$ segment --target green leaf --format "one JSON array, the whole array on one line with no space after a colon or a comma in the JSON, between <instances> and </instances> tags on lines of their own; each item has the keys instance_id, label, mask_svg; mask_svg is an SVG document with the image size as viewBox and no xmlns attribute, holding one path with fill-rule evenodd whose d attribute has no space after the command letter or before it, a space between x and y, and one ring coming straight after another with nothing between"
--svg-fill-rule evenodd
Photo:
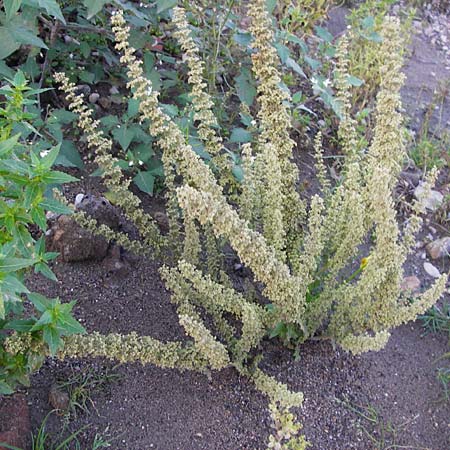
<instances>
[{"instance_id":1,"label":"green leaf","mask_svg":"<svg viewBox=\"0 0 450 450\"><path fill-rule=\"evenodd\" d=\"M274 46L276 49L282 63L284 64L286 61L290 56L290 51L288 47L284 45L279 43L275 43Z\"/></svg>"},{"instance_id":2,"label":"green leaf","mask_svg":"<svg viewBox=\"0 0 450 450\"><path fill-rule=\"evenodd\" d=\"M48 325L54 324L54 318L51 309L46 309L43 313L39 319L33 326L30 331L38 331L45 328Z\"/></svg>"},{"instance_id":3,"label":"green leaf","mask_svg":"<svg viewBox=\"0 0 450 450\"><path fill-rule=\"evenodd\" d=\"M4 26L0 26L0 41L2 44L0 47L0 59L2 60L6 58L13 53L20 47L20 43L15 39L8 28Z\"/></svg>"},{"instance_id":4,"label":"green leaf","mask_svg":"<svg viewBox=\"0 0 450 450\"><path fill-rule=\"evenodd\" d=\"M42 295L37 293L30 293L26 295L31 302L36 308L39 312L43 312L48 309L52 308L52 307L55 302L55 300L49 299Z\"/></svg>"},{"instance_id":5,"label":"green leaf","mask_svg":"<svg viewBox=\"0 0 450 450\"><path fill-rule=\"evenodd\" d=\"M276 6L277 2L277 0L266 0L266 7L270 15L273 12Z\"/></svg>"},{"instance_id":6,"label":"green leaf","mask_svg":"<svg viewBox=\"0 0 450 450\"><path fill-rule=\"evenodd\" d=\"M46 264L42 263L39 263L35 265L35 273L40 273L44 275L47 278L53 281L58 281L57 278L53 272Z\"/></svg>"},{"instance_id":7,"label":"green leaf","mask_svg":"<svg viewBox=\"0 0 450 450\"><path fill-rule=\"evenodd\" d=\"M157 3L157 14L159 14L163 12L176 6L177 6L178 2L178 0L157 0L156 5Z\"/></svg>"},{"instance_id":8,"label":"green leaf","mask_svg":"<svg viewBox=\"0 0 450 450\"><path fill-rule=\"evenodd\" d=\"M290 58L287 58L285 62L286 66L290 68L298 74L304 78L307 78L306 75L300 66L296 61L289 57Z\"/></svg>"},{"instance_id":9,"label":"green leaf","mask_svg":"<svg viewBox=\"0 0 450 450\"><path fill-rule=\"evenodd\" d=\"M108 0L83 0L83 4L87 9L87 17L88 21L90 19L102 10L103 6L107 3Z\"/></svg>"},{"instance_id":10,"label":"green leaf","mask_svg":"<svg viewBox=\"0 0 450 450\"><path fill-rule=\"evenodd\" d=\"M72 182L79 181L78 179L70 175L63 172L57 171L51 171L42 176L42 181L43 181L48 184L54 184L67 183Z\"/></svg>"},{"instance_id":11,"label":"green leaf","mask_svg":"<svg viewBox=\"0 0 450 450\"><path fill-rule=\"evenodd\" d=\"M58 214L71 214L74 212L71 208L56 200L51 198L47 198L40 202L40 206L46 210L46 211L50 211L54 212Z\"/></svg>"},{"instance_id":12,"label":"green leaf","mask_svg":"<svg viewBox=\"0 0 450 450\"><path fill-rule=\"evenodd\" d=\"M5 324L5 328L8 329L14 330L20 332L27 332L31 331L37 320L33 319L16 319L10 321Z\"/></svg>"},{"instance_id":13,"label":"green leaf","mask_svg":"<svg viewBox=\"0 0 450 450\"><path fill-rule=\"evenodd\" d=\"M12 150L17 144L18 141L20 137L20 133L19 133L8 139L1 142L0 143L0 157L4 156L6 154Z\"/></svg>"},{"instance_id":14,"label":"green leaf","mask_svg":"<svg viewBox=\"0 0 450 450\"><path fill-rule=\"evenodd\" d=\"M16 293L29 293L29 291L25 285L17 279L17 277L15 273L7 275L3 280L0 281L0 286L3 291L10 291Z\"/></svg>"},{"instance_id":15,"label":"green leaf","mask_svg":"<svg viewBox=\"0 0 450 450\"><path fill-rule=\"evenodd\" d=\"M14 390L4 381L0 380L0 395L9 395L14 393Z\"/></svg>"},{"instance_id":16,"label":"green leaf","mask_svg":"<svg viewBox=\"0 0 450 450\"><path fill-rule=\"evenodd\" d=\"M62 347L63 343L61 339L59 330L52 326L48 326L50 327L45 327L43 330L43 336L44 342L46 342L49 347L51 355L55 355L56 354L58 350Z\"/></svg>"},{"instance_id":17,"label":"green leaf","mask_svg":"<svg viewBox=\"0 0 450 450\"><path fill-rule=\"evenodd\" d=\"M0 293L0 318L1 320L5 319L5 306L4 297L1 291Z\"/></svg>"},{"instance_id":18,"label":"green leaf","mask_svg":"<svg viewBox=\"0 0 450 450\"><path fill-rule=\"evenodd\" d=\"M61 334L61 335L84 334L86 331L84 327L75 319L68 313L64 314L58 319L57 326Z\"/></svg>"},{"instance_id":19,"label":"green leaf","mask_svg":"<svg viewBox=\"0 0 450 450\"><path fill-rule=\"evenodd\" d=\"M22 0L4 0L4 6L6 14L6 21L9 21L13 16L20 8L21 6Z\"/></svg>"},{"instance_id":20,"label":"green leaf","mask_svg":"<svg viewBox=\"0 0 450 450\"><path fill-rule=\"evenodd\" d=\"M251 76L249 69L244 69L235 79L237 94L241 101L249 106L251 106L253 102L256 95L256 89L254 81Z\"/></svg>"},{"instance_id":21,"label":"green leaf","mask_svg":"<svg viewBox=\"0 0 450 450\"><path fill-rule=\"evenodd\" d=\"M126 124L125 125L121 125L120 127L113 130L113 134L114 138L118 141L124 151L126 151L132 141L134 137L134 132L132 129L128 128Z\"/></svg>"},{"instance_id":22,"label":"green leaf","mask_svg":"<svg viewBox=\"0 0 450 450\"><path fill-rule=\"evenodd\" d=\"M63 124L70 124L74 122L77 118L76 114L70 111L63 109L56 109L51 112L52 117L56 118L58 122L62 123Z\"/></svg>"},{"instance_id":23,"label":"green leaf","mask_svg":"<svg viewBox=\"0 0 450 450\"><path fill-rule=\"evenodd\" d=\"M30 45L41 48L48 49L48 48L44 41L37 36L32 31L28 29L25 23L17 17L7 24L7 27L12 37L17 43L25 45Z\"/></svg>"},{"instance_id":24,"label":"green leaf","mask_svg":"<svg viewBox=\"0 0 450 450\"><path fill-rule=\"evenodd\" d=\"M33 265L36 261L33 259L20 258L10 257L6 257L4 258L0 258L0 272L7 273L14 272Z\"/></svg>"},{"instance_id":25,"label":"green leaf","mask_svg":"<svg viewBox=\"0 0 450 450\"><path fill-rule=\"evenodd\" d=\"M270 331L269 336L269 338L273 338L281 335L284 333L286 333L286 327L285 323L281 322L280 322Z\"/></svg>"},{"instance_id":26,"label":"green leaf","mask_svg":"<svg viewBox=\"0 0 450 450\"><path fill-rule=\"evenodd\" d=\"M131 118L137 115L139 111L139 107L140 103L139 100L132 98L131 97L128 101L128 105L127 112L128 116Z\"/></svg>"},{"instance_id":27,"label":"green leaf","mask_svg":"<svg viewBox=\"0 0 450 450\"><path fill-rule=\"evenodd\" d=\"M63 23L65 24L66 23L60 8L56 1L54 0L37 0L40 7L45 9L48 14L49 15L59 20Z\"/></svg>"},{"instance_id":28,"label":"green leaf","mask_svg":"<svg viewBox=\"0 0 450 450\"><path fill-rule=\"evenodd\" d=\"M60 165L66 167L76 167L80 169L84 169L84 164L76 147L72 141L66 140L62 141L60 151L55 161L55 165Z\"/></svg>"},{"instance_id":29,"label":"green leaf","mask_svg":"<svg viewBox=\"0 0 450 450\"><path fill-rule=\"evenodd\" d=\"M155 176L149 171L140 171L133 179L134 183L138 186L140 190L146 193L152 195L153 193Z\"/></svg>"},{"instance_id":30,"label":"green leaf","mask_svg":"<svg viewBox=\"0 0 450 450\"><path fill-rule=\"evenodd\" d=\"M325 42L330 43L333 41L333 36L329 31L324 28L319 26L315 26L316 35L325 41Z\"/></svg>"},{"instance_id":31,"label":"green leaf","mask_svg":"<svg viewBox=\"0 0 450 450\"><path fill-rule=\"evenodd\" d=\"M229 141L231 143L244 143L251 142L252 140L252 134L248 131L243 128L234 128L232 131Z\"/></svg>"},{"instance_id":32,"label":"green leaf","mask_svg":"<svg viewBox=\"0 0 450 450\"><path fill-rule=\"evenodd\" d=\"M348 75L347 78L347 83L353 86L357 87L361 86L364 82L364 81L354 76L350 75Z\"/></svg>"},{"instance_id":33,"label":"green leaf","mask_svg":"<svg viewBox=\"0 0 450 450\"><path fill-rule=\"evenodd\" d=\"M7 66L5 62L0 59L0 75L10 79L13 78L14 74L14 72L11 68Z\"/></svg>"}]
</instances>

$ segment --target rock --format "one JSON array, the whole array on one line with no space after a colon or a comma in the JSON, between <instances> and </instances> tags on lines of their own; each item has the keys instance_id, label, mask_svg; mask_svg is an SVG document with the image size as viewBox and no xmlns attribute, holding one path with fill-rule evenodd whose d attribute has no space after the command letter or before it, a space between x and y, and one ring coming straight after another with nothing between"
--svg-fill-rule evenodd
<instances>
[{"instance_id":1,"label":"rock","mask_svg":"<svg viewBox=\"0 0 450 450\"><path fill-rule=\"evenodd\" d=\"M76 195L74 203L74 206L77 207L79 206L84 197L84 194L80 193Z\"/></svg>"},{"instance_id":2,"label":"rock","mask_svg":"<svg viewBox=\"0 0 450 450\"><path fill-rule=\"evenodd\" d=\"M111 89L110 87L109 91L111 95L116 95L120 93L117 87L115 86L111 86Z\"/></svg>"},{"instance_id":3,"label":"rock","mask_svg":"<svg viewBox=\"0 0 450 450\"><path fill-rule=\"evenodd\" d=\"M444 237L428 244L426 247L427 252L433 260L441 258L449 255L450 251L450 237Z\"/></svg>"},{"instance_id":4,"label":"rock","mask_svg":"<svg viewBox=\"0 0 450 450\"><path fill-rule=\"evenodd\" d=\"M0 432L0 442L22 449L29 448L30 443L31 429L29 410L26 398L23 394L16 394L2 399L0 407L0 428L5 431ZM6 450L5 447L0 446L0 450Z\"/></svg>"},{"instance_id":5,"label":"rock","mask_svg":"<svg viewBox=\"0 0 450 450\"><path fill-rule=\"evenodd\" d=\"M70 216L62 215L55 222L51 228L51 232L47 237L46 242L47 248L51 251L55 251L60 253L60 260L67 262L74 262L88 260L92 259L97 260L101 260L106 256L109 244L103 237L93 235L88 231L78 225Z\"/></svg>"},{"instance_id":6,"label":"rock","mask_svg":"<svg viewBox=\"0 0 450 450\"><path fill-rule=\"evenodd\" d=\"M97 93L94 93L90 94L88 99L91 104L96 104L100 97L101 96Z\"/></svg>"},{"instance_id":7,"label":"rock","mask_svg":"<svg viewBox=\"0 0 450 450\"><path fill-rule=\"evenodd\" d=\"M70 400L68 393L60 388L59 386L53 385L50 390L49 395L49 402L51 406L55 409L62 411L66 411L68 409Z\"/></svg>"},{"instance_id":8,"label":"rock","mask_svg":"<svg viewBox=\"0 0 450 450\"><path fill-rule=\"evenodd\" d=\"M422 204L426 208L432 211L436 211L442 205L444 198L443 194L435 190L430 190L428 195L425 195L425 190L423 184L419 184L414 191L414 195Z\"/></svg>"},{"instance_id":9,"label":"rock","mask_svg":"<svg viewBox=\"0 0 450 450\"><path fill-rule=\"evenodd\" d=\"M401 289L404 291L414 292L420 289L421 283L417 276L408 276L403 279L401 285Z\"/></svg>"},{"instance_id":10,"label":"rock","mask_svg":"<svg viewBox=\"0 0 450 450\"><path fill-rule=\"evenodd\" d=\"M87 260L101 260L105 258L107 254L109 246L109 242L101 236L96 236L87 230L81 227L69 216L61 215L56 220L50 228L50 233L46 236L48 248L52 251L56 251L60 253L60 258L66 262L73 262ZM76 209L84 211L91 217L96 220L99 224L103 224L116 231L120 229L120 217L115 207L110 204L108 200L103 197L98 197L91 195L78 194L75 199Z\"/></svg>"},{"instance_id":11,"label":"rock","mask_svg":"<svg viewBox=\"0 0 450 450\"><path fill-rule=\"evenodd\" d=\"M440 273L438 269L432 264L428 262L423 263L423 267L426 273L432 277L435 278L439 278L441 274Z\"/></svg>"},{"instance_id":12,"label":"rock","mask_svg":"<svg viewBox=\"0 0 450 450\"><path fill-rule=\"evenodd\" d=\"M83 94L85 96L89 96L91 93L91 89L89 85L85 84L81 84L76 87L76 92L79 96L79 94Z\"/></svg>"},{"instance_id":13,"label":"rock","mask_svg":"<svg viewBox=\"0 0 450 450\"><path fill-rule=\"evenodd\" d=\"M116 208L104 197L99 197L88 194L79 197L80 201L75 208L86 212L90 216L102 224L104 224L113 229L118 231L120 224L120 217Z\"/></svg>"},{"instance_id":14,"label":"rock","mask_svg":"<svg viewBox=\"0 0 450 450\"><path fill-rule=\"evenodd\" d=\"M111 106L112 102L110 97L101 97L98 102L103 109L108 110Z\"/></svg>"}]
</instances>

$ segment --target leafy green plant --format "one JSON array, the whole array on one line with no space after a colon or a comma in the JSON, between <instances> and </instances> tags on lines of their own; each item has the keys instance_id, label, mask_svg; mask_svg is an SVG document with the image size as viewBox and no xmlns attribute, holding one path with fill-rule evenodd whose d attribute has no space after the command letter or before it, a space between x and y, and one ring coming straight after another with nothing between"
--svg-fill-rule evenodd
<instances>
[{"instance_id":1,"label":"leafy green plant","mask_svg":"<svg viewBox=\"0 0 450 450\"><path fill-rule=\"evenodd\" d=\"M31 269L55 281L57 279L48 265L58 254L46 251L44 234L47 228L46 212L63 213L71 213L70 209L48 195L48 187L77 180L69 175L52 169L59 152L59 145L46 151L41 151L20 136L22 130L37 132L29 123L33 116L25 108L36 101L35 96L43 91L29 88L23 73L19 71L9 83L0 89L0 94L6 97L0 108L0 308L0 394L11 393L17 383L28 384L28 373L36 369L43 360L41 355L32 352L13 356L3 348L3 342L10 331L31 333L33 341L43 341L53 355L63 344L60 337L84 331L83 327L73 319L71 312L74 303L63 304L57 299L50 300L38 294L30 292L24 284L24 276L27 269ZM37 313L39 317L25 315L23 295L26 295Z\"/></svg>"}]
</instances>

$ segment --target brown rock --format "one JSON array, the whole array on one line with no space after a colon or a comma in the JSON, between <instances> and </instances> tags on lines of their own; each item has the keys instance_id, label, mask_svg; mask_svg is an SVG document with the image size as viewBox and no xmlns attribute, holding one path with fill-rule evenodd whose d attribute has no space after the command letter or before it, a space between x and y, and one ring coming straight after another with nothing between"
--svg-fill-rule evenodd
<instances>
[{"instance_id":1,"label":"brown rock","mask_svg":"<svg viewBox=\"0 0 450 450\"><path fill-rule=\"evenodd\" d=\"M57 219L53 224L47 237L47 245L50 250L59 252L62 260L66 262L73 262L87 260L102 260L107 254L109 246L109 242L101 236L96 236L80 226L69 216L61 215ZM116 209L108 200L103 197L98 197L91 195L83 195L77 204L76 208L84 211L100 224L104 224L114 230L120 229L120 216Z\"/></svg>"},{"instance_id":2,"label":"brown rock","mask_svg":"<svg viewBox=\"0 0 450 450\"><path fill-rule=\"evenodd\" d=\"M81 227L69 216L62 215L58 218L51 228L51 231L47 237L47 248L51 251L59 252L61 260L67 262L74 262L92 259L97 260L101 260L106 256L109 244L103 237L96 236Z\"/></svg>"},{"instance_id":3,"label":"brown rock","mask_svg":"<svg viewBox=\"0 0 450 450\"><path fill-rule=\"evenodd\" d=\"M430 243L426 246L426 250L432 259L438 259L449 255L450 251L450 237L446 237L439 239Z\"/></svg>"},{"instance_id":4,"label":"brown rock","mask_svg":"<svg viewBox=\"0 0 450 450\"><path fill-rule=\"evenodd\" d=\"M24 449L29 447L30 443L31 429L29 411L28 405L25 396L22 394L15 394L10 397L5 397L0 400L0 441L9 445ZM6 448L0 446L0 450L6 450Z\"/></svg>"},{"instance_id":5,"label":"brown rock","mask_svg":"<svg viewBox=\"0 0 450 450\"><path fill-rule=\"evenodd\" d=\"M56 385L53 385L50 390L49 395L49 402L52 407L57 410L66 411L68 408L70 400L68 393L60 388Z\"/></svg>"},{"instance_id":6,"label":"brown rock","mask_svg":"<svg viewBox=\"0 0 450 450\"><path fill-rule=\"evenodd\" d=\"M103 109L108 110L111 106L112 103L111 98L107 97L101 97L98 102Z\"/></svg>"},{"instance_id":7,"label":"brown rock","mask_svg":"<svg viewBox=\"0 0 450 450\"><path fill-rule=\"evenodd\" d=\"M418 277L414 276L409 276L404 278L401 284L401 289L405 291L414 292L420 289L421 283Z\"/></svg>"}]
</instances>

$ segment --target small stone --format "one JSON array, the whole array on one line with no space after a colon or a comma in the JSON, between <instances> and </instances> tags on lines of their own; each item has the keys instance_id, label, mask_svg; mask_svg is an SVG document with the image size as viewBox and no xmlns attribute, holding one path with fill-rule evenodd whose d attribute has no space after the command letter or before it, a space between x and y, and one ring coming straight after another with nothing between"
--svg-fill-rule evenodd
<instances>
[{"instance_id":1,"label":"small stone","mask_svg":"<svg viewBox=\"0 0 450 450\"><path fill-rule=\"evenodd\" d=\"M93 104L97 103L98 99L99 101L100 95L97 93L93 93L89 95L89 99L88 97L90 103Z\"/></svg>"},{"instance_id":2,"label":"small stone","mask_svg":"<svg viewBox=\"0 0 450 450\"><path fill-rule=\"evenodd\" d=\"M89 85L85 84L81 84L76 87L76 92L78 95L82 94L85 96L89 96L91 93L91 89Z\"/></svg>"},{"instance_id":3,"label":"small stone","mask_svg":"<svg viewBox=\"0 0 450 450\"><path fill-rule=\"evenodd\" d=\"M82 193L80 193L76 195L74 203L75 207L78 207L82 201L84 197L84 194Z\"/></svg>"},{"instance_id":4,"label":"small stone","mask_svg":"<svg viewBox=\"0 0 450 450\"><path fill-rule=\"evenodd\" d=\"M423 184L419 184L414 191L414 195L422 204L426 208L432 211L436 211L442 205L444 198L443 194L435 190L430 190L428 194L429 195L425 195L425 190Z\"/></svg>"},{"instance_id":5,"label":"small stone","mask_svg":"<svg viewBox=\"0 0 450 450\"><path fill-rule=\"evenodd\" d=\"M115 86L111 86L111 89L110 87L109 91L111 95L116 95L120 93L117 87Z\"/></svg>"},{"instance_id":6,"label":"small stone","mask_svg":"<svg viewBox=\"0 0 450 450\"><path fill-rule=\"evenodd\" d=\"M67 392L63 390L57 385L53 385L50 390L49 395L49 402L51 406L55 409L62 411L66 411L68 408L70 400Z\"/></svg>"},{"instance_id":7,"label":"small stone","mask_svg":"<svg viewBox=\"0 0 450 450\"><path fill-rule=\"evenodd\" d=\"M426 247L427 252L433 260L441 258L449 255L450 251L450 237L444 237L428 244Z\"/></svg>"},{"instance_id":8,"label":"small stone","mask_svg":"<svg viewBox=\"0 0 450 450\"><path fill-rule=\"evenodd\" d=\"M106 110L110 108L112 103L112 102L110 97L101 97L98 102L102 108Z\"/></svg>"},{"instance_id":9,"label":"small stone","mask_svg":"<svg viewBox=\"0 0 450 450\"><path fill-rule=\"evenodd\" d=\"M428 262L423 263L423 267L426 273L432 277L435 278L439 278L441 274L440 273L438 269L432 264Z\"/></svg>"},{"instance_id":10,"label":"small stone","mask_svg":"<svg viewBox=\"0 0 450 450\"><path fill-rule=\"evenodd\" d=\"M421 284L420 280L415 276L409 276L404 278L401 284L401 289L405 291L414 292L418 290L420 288Z\"/></svg>"}]
</instances>

